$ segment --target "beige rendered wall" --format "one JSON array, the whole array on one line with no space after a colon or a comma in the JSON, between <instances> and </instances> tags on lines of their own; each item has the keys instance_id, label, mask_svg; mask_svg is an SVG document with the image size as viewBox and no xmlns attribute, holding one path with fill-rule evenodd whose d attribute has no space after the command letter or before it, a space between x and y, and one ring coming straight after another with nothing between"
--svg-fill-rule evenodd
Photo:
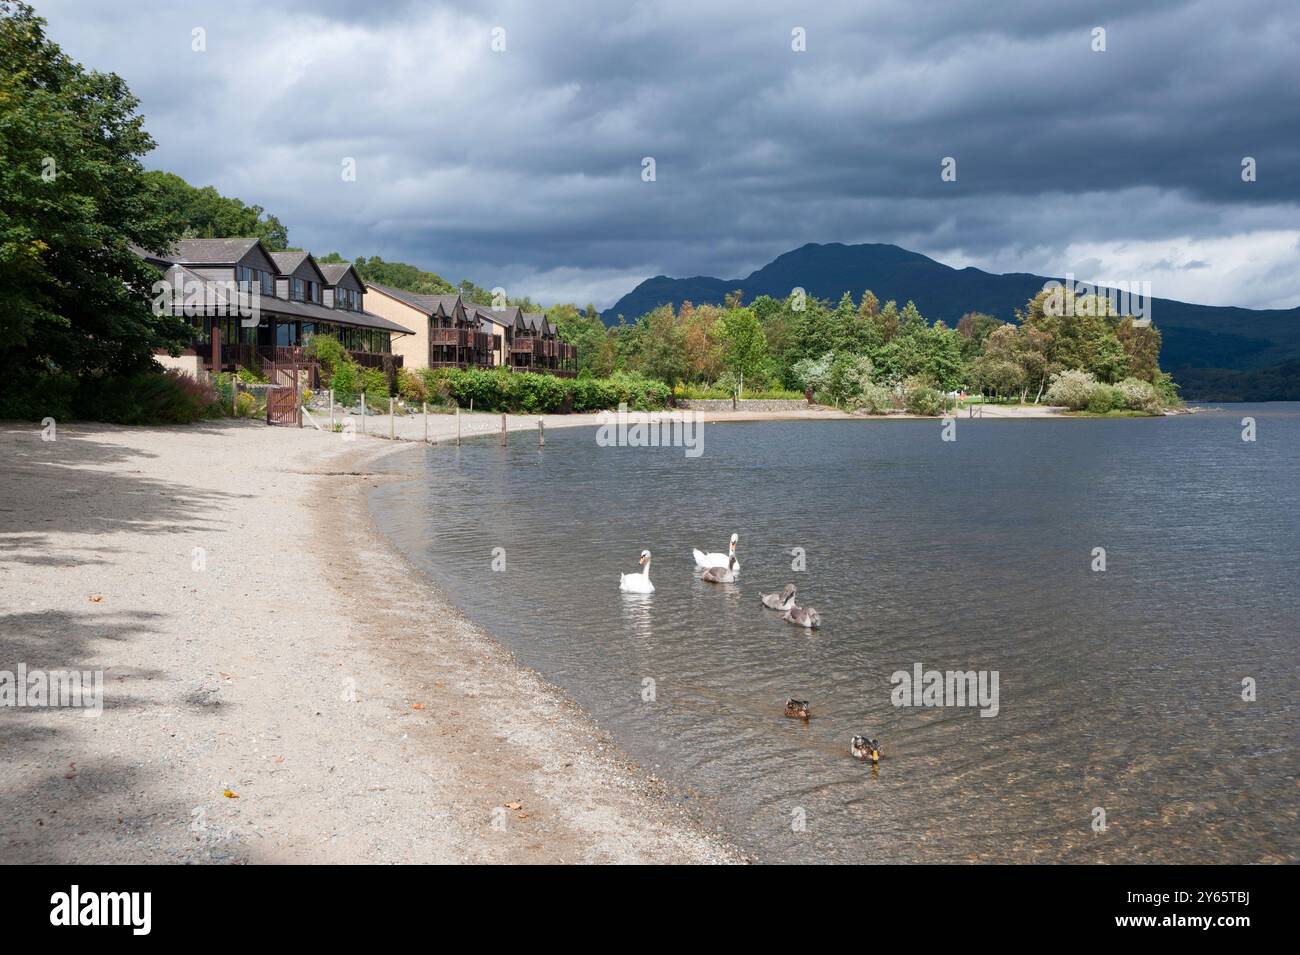
<instances>
[{"instance_id":1,"label":"beige rendered wall","mask_svg":"<svg viewBox=\"0 0 1300 955\"><path fill-rule=\"evenodd\" d=\"M176 369L198 380L201 376L203 370L202 365L202 358L196 354L184 354L174 357L165 353L155 353L155 360L166 370Z\"/></svg>"},{"instance_id":2,"label":"beige rendered wall","mask_svg":"<svg viewBox=\"0 0 1300 955\"><path fill-rule=\"evenodd\" d=\"M384 294L367 288L362 297L362 307L366 311L399 324L415 333L411 335L392 335L392 353L403 356L403 366L409 369L428 368L429 352L429 319L424 313Z\"/></svg>"}]
</instances>

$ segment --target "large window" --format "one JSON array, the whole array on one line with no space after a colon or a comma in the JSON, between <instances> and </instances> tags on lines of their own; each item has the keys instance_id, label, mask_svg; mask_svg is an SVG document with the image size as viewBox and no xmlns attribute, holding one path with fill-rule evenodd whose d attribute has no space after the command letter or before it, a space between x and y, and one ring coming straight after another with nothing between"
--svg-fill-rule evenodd
<instances>
[{"instance_id":1,"label":"large window","mask_svg":"<svg viewBox=\"0 0 1300 955\"><path fill-rule=\"evenodd\" d=\"M294 277L291 281L291 298L296 301L306 301L306 287L307 283L302 279Z\"/></svg>"},{"instance_id":2,"label":"large window","mask_svg":"<svg viewBox=\"0 0 1300 955\"><path fill-rule=\"evenodd\" d=\"M357 290L338 286L335 290L334 304L335 308L352 311L360 311L360 294Z\"/></svg>"}]
</instances>

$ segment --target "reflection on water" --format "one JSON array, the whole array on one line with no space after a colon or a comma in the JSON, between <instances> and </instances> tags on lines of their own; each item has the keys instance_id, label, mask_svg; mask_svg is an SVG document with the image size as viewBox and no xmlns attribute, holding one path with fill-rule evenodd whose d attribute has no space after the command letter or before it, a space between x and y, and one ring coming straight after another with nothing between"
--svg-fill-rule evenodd
<instances>
[{"instance_id":1,"label":"reflection on water","mask_svg":"<svg viewBox=\"0 0 1300 955\"><path fill-rule=\"evenodd\" d=\"M1300 406L1274 403L1162 420L960 421L956 443L941 442L934 422L811 422L710 426L704 456L687 460L675 449L599 448L592 429L552 432L545 447L488 443L413 451L386 464L409 477L373 491L374 513L394 541L522 659L567 689L640 761L707 800L742 843L778 861L1249 861L1297 858L1297 636L1300 617L1294 562L1300 535ZM1000 713L984 719L974 707L895 707L890 676L920 663L925 669L999 672ZM690 550L722 551L736 531L743 574L735 585L700 582ZM790 581L823 618L822 630L799 630L758 602ZM620 594L617 581L646 546L654 552L652 596ZM858 732L881 740L882 762L875 769L849 756L849 739ZM789 696L812 701L810 721L783 717ZM1257 418L1259 441L1241 442L1240 418ZM508 553L508 573L488 573L497 546ZM1257 680L1258 700L1241 699L1245 678ZM1106 549L1106 571L1090 569L1097 547ZM1096 809L1105 810L1107 829L1093 831Z\"/></svg>"},{"instance_id":2,"label":"reflection on water","mask_svg":"<svg viewBox=\"0 0 1300 955\"><path fill-rule=\"evenodd\" d=\"M652 634L652 618L653 594L620 593L623 628L622 632L629 637L647 639Z\"/></svg>"}]
</instances>

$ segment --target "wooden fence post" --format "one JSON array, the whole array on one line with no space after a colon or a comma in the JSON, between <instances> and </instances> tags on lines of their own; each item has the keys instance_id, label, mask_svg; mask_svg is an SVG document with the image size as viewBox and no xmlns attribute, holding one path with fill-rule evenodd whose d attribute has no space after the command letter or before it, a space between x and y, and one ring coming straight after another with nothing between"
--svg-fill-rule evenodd
<instances>
[{"instance_id":1,"label":"wooden fence post","mask_svg":"<svg viewBox=\"0 0 1300 955\"><path fill-rule=\"evenodd\" d=\"M329 390L329 409L330 431L333 432L335 424L334 415L334 392L331 387Z\"/></svg>"},{"instance_id":2,"label":"wooden fence post","mask_svg":"<svg viewBox=\"0 0 1300 955\"><path fill-rule=\"evenodd\" d=\"M422 402L423 424L423 430L424 434L423 439L426 444L429 440L428 431L428 421L427 402Z\"/></svg>"},{"instance_id":3,"label":"wooden fence post","mask_svg":"<svg viewBox=\"0 0 1300 955\"><path fill-rule=\"evenodd\" d=\"M544 425L544 421L540 416L538 420L539 438L539 447L544 447L545 443Z\"/></svg>"},{"instance_id":4,"label":"wooden fence post","mask_svg":"<svg viewBox=\"0 0 1300 955\"><path fill-rule=\"evenodd\" d=\"M364 434L366 430L366 406L365 395L362 391L361 398L361 430Z\"/></svg>"},{"instance_id":5,"label":"wooden fence post","mask_svg":"<svg viewBox=\"0 0 1300 955\"><path fill-rule=\"evenodd\" d=\"M504 412L501 417L501 445L505 446L507 442L507 416Z\"/></svg>"},{"instance_id":6,"label":"wooden fence post","mask_svg":"<svg viewBox=\"0 0 1300 955\"><path fill-rule=\"evenodd\" d=\"M456 406L456 444L458 448L461 443L461 422L459 405Z\"/></svg>"},{"instance_id":7,"label":"wooden fence post","mask_svg":"<svg viewBox=\"0 0 1300 955\"><path fill-rule=\"evenodd\" d=\"M390 440L395 440L395 409L394 398L390 397L390 407L389 411L390 423Z\"/></svg>"}]
</instances>

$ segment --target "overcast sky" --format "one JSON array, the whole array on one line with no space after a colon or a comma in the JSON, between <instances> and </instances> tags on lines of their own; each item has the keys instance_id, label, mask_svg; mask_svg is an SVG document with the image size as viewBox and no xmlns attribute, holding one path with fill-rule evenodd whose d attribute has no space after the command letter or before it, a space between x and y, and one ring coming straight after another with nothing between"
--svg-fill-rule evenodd
<instances>
[{"instance_id":1,"label":"overcast sky","mask_svg":"<svg viewBox=\"0 0 1300 955\"><path fill-rule=\"evenodd\" d=\"M85 65L122 74L137 95L158 147L146 163L269 209L289 225L291 242L319 253L376 254L536 299L608 305L650 275L739 277L805 242L893 242L956 266L1151 283L1157 297L1268 308L1300 306L1300 4L1296 0L1031 2L705 2L452 4L394 0L208 1L35 0L55 40ZM956 182L941 181L942 158L956 158ZM1242 159L1257 161L1257 182L1242 182ZM655 182L642 181L644 157L655 159ZM345 157L356 159L356 181L341 176ZM193 51L195 28L205 30L206 52ZM1096 27L1105 28L1105 52L1093 51ZM794 29L804 30L806 51L792 50Z\"/></svg>"}]
</instances>

